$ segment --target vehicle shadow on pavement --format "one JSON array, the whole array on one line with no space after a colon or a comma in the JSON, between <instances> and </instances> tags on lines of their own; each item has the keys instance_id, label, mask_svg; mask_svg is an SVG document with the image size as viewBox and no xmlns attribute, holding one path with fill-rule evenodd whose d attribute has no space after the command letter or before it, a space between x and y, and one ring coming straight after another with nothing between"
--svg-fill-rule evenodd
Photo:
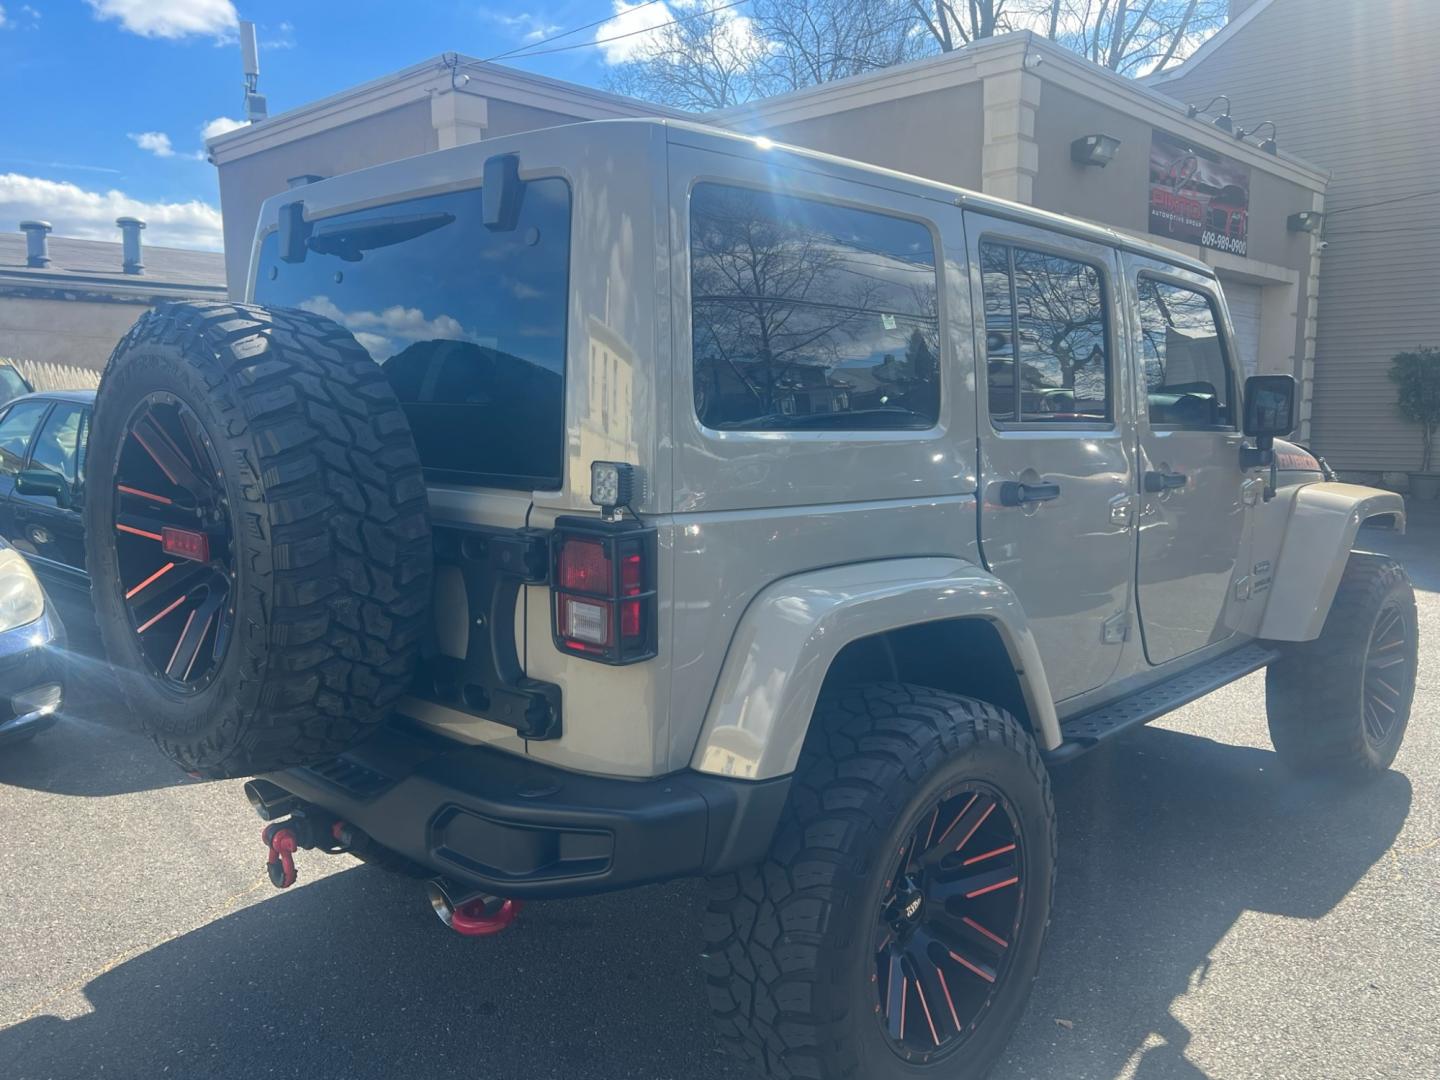
<instances>
[{"instance_id":1,"label":"vehicle shadow on pavement","mask_svg":"<svg viewBox=\"0 0 1440 1080\"><path fill-rule=\"evenodd\" d=\"M688 881L599 898L531 905L511 930L492 939L462 939L440 928L415 883L361 867L329 876L223 917L106 970L82 987L92 1011L71 1020L38 1014L0 1033L0 1056L10 1077L147 1076L362 1078L433 1076L516 1078L735 1078L750 1075L722 1053L708 1023L698 966L701 887ZM1206 976L1209 955L1243 913L1254 910L1313 920L1336 906L1392 844L1411 806L1410 784L1393 771L1362 791L1293 780L1269 751L1225 745L1168 730L1146 729L1059 772L1055 781L1062 832L1060 885L1050 944L1031 1007L995 1077L1113 1078L1132 1065L1141 1080L1203 1076L1184 1056L1190 1033L1171 1013L1172 1002ZM44 1008L73 1008L65 999Z\"/></svg>"},{"instance_id":2,"label":"vehicle shadow on pavement","mask_svg":"<svg viewBox=\"0 0 1440 1080\"><path fill-rule=\"evenodd\" d=\"M157 789L190 782L183 772L157 752L149 739L137 738L141 722L126 710L108 665L91 657L71 656L67 673L65 702L55 726L24 743L0 752L0 784L59 794L88 797L106 796Z\"/></svg>"},{"instance_id":3,"label":"vehicle shadow on pavement","mask_svg":"<svg viewBox=\"0 0 1440 1080\"><path fill-rule=\"evenodd\" d=\"M513 928L494 938L464 939L444 929L429 909L419 883L366 867L338 873L266 900L145 952L90 981L83 990L95 1012L67 1021L41 1015L0 1033L0 1057L10 1078L121 1076L271 1077L339 1078L478 1077L528 1078L741 1076L721 1059L707 1022L696 962L699 947L696 884L653 887L628 894L531 906Z\"/></svg>"},{"instance_id":4,"label":"vehicle shadow on pavement","mask_svg":"<svg viewBox=\"0 0 1440 1080\"><path fill-rule=\"evenodd\" d=\"M1337 906L1393 844L1409 813L1413 793L1408 778L1392 770L1366 786L1295 778L1270 750L1231 745L1163 728L1146 727L1054 774L1061 837L1058 894L1049 947L1026 1019L1012 1043L1008 1066L997 1070L997 1077L1115 1077L1129 1066L1138 1080L1202 1077L1204 1073L1184 1056L1192 1034L1174 1015L1171 1003L1206 980L1213 950L1244 913L1258 912L1298 919L1319 919ZM1267 1023L1262 1009L1248 1037L1263 1037Z\"/></svg>"}]
</instances>

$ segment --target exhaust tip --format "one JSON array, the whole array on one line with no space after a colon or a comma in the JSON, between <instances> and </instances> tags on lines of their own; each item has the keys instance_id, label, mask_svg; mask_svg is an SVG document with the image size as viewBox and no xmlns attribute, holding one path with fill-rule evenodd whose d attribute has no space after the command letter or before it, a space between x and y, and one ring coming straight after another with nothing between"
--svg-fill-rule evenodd
<instances>
[{"instance_id":1,"label":"exhaust tip","mask_svg":"<svg viewBox=\"0 0 1440 1080\"><path fill-rule=\"evenodd\" d=\"M453 928L454 914L454 904L447 890L444 882L440 879L433 879L426 883L427 896L434 912L444 925Z\"/></svg>"},{"instance_id":2,"label":"exhaust tip","mask_svg":"<svg viewBox=\"0 0 1440 1080\"><path fill-rule=\"evenodd\" d=\"M252 779L244 785L244 793L251 806L262 820L271 821L291 814L300 801L293 795L272 782L261 779Z\"/></svg>"},{"instance_id":3,"label":"exhaust tip","mask_svg":"<svg viewBox=\"0 0 1440 1080\"><path fill-rule=\"evenodd\" d=\"M464 936L486 936L500 932L512 924L523 905L521 901L501 898L443 878L435 878L426 883L426 893L433 910L445 926Z\"/></svg>"}]
</instances>

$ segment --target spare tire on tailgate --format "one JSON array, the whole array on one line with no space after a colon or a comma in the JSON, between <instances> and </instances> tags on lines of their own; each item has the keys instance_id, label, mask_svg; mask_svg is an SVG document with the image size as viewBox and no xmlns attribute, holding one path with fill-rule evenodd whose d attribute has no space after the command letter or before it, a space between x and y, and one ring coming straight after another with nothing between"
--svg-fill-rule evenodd
<instances>
[{"instance_id":1,"label":"spare tire on tailgate","mask_svg":"<svg viewBox=\"0 0 1440 1080\"><path fill-rule=\"evenodd\" d=\"M382 720L411 679L430 599L432 554L423 475L406 417L380 368L344 327L311 313L227 303L164 303L138 320L114 351L101 380L86 457L86 546L98 625L128 704L167 755L188 771L215 778L247 775L324 760L360 740Z\"/></svg>"}]
</instances>

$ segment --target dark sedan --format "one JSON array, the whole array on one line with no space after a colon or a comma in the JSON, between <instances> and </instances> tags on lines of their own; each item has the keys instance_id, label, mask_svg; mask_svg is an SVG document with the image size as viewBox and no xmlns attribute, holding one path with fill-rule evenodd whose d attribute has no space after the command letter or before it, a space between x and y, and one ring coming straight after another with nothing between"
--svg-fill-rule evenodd
<instances>
[{"instance_id":1,"label":"dark sedan","mask_svg":"<svg viewBox=\"0 0 1440 1080\"><path fill-rule=\"evenodd\" d=\"M52 723L61 704L65 633L59 617L25 558L11 546L0 539L0 745L27 739Z\"/></svg>"},{"instance_id":2,"label":"dark sedan","mask_svg":"<svg viewBox=\"0 0 1440 1080\"><path fill-rule=\"evenodd\" d=\"M59 391L27 394L0 407L0 537L24 554L83 649L88 645L93 625L85 564L82 510L85 494L85 452L95 391Z\"/></svg>"}]
</instances>

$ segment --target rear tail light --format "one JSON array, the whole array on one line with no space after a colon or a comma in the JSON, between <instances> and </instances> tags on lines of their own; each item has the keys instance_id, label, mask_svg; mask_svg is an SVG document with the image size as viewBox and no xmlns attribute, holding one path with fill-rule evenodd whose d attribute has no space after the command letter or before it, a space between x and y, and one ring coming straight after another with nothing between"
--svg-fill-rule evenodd
<instances>
[{"instance_id":1,"label":"rear tail light","mask_svg":"<svg viewBox=\"0 0 1440 1080\"><path fill-rule=\"evenodd\" d=\"M552 537L552 630L556 646L563 651L608 664L628 664L653 657L656 653L655 529L628 522L613 523L581 518L558 519Z\"/></svg>"}]
</instances>

